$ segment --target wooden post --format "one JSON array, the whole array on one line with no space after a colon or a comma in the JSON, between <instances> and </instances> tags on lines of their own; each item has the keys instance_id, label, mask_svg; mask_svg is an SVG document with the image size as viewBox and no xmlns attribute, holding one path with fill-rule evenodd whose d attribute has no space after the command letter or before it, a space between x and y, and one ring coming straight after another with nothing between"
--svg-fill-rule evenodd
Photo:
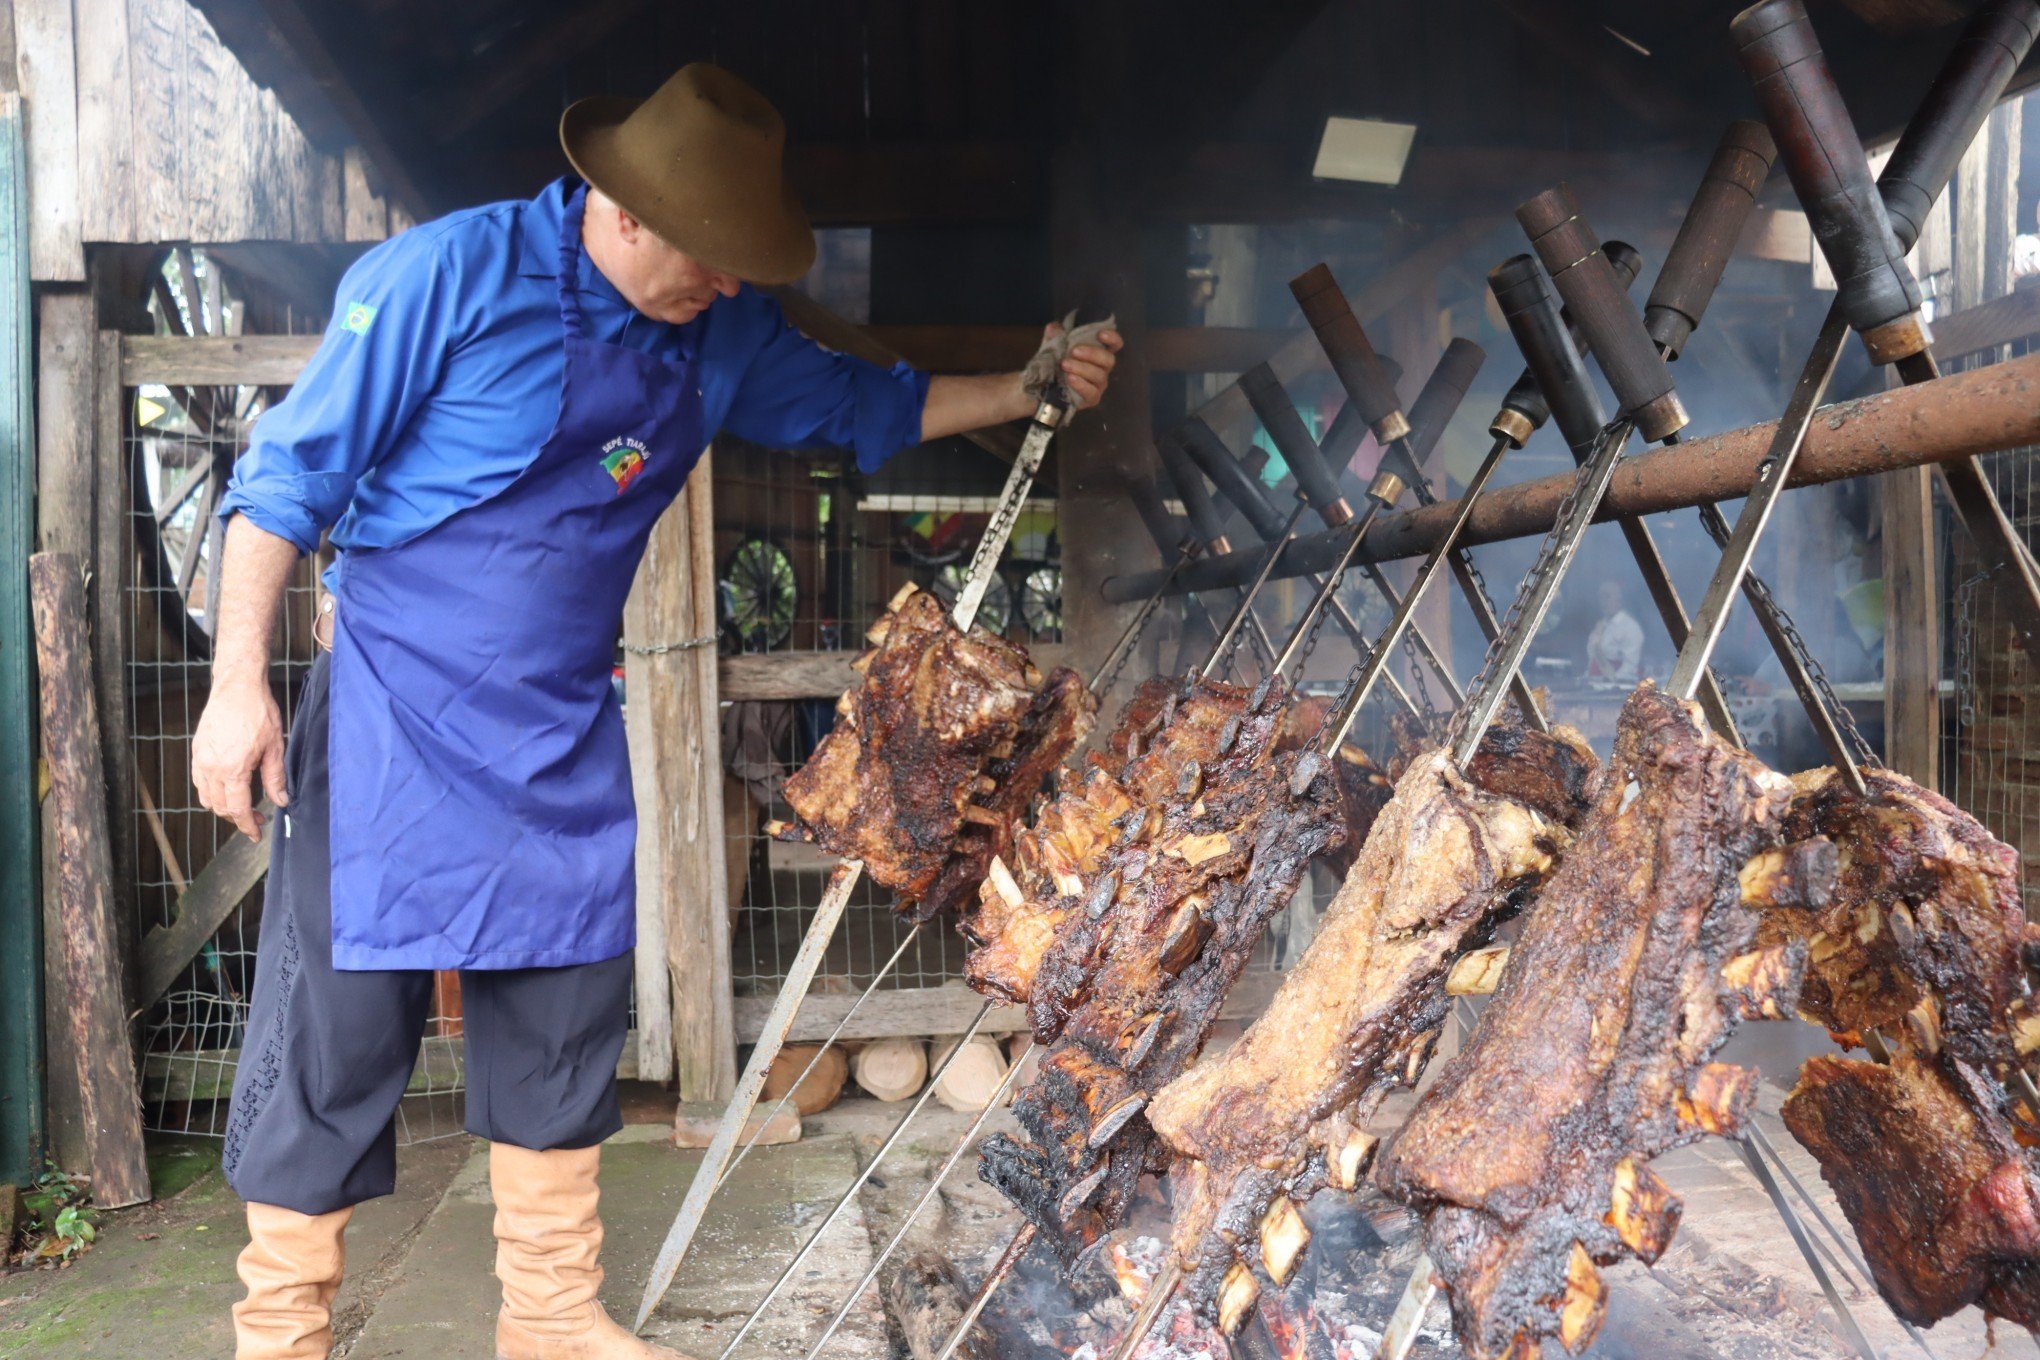
<instances>
[{"instance_id":1,"label":"wooden post","mask_svg":"<svg viewBox=\"0 0 2040 1360\"><path fill-rule=\"evenodd\" d=\"M42 553L62 553L77 563L96 560L96 466L92 448L96 362L92 299L83 289L48 289L38 299L36 498L36 544ZM62 1167L82 1168L92 1163L72 1034L57 1007L43 1016L46 1075L46 1138L49 1156ZM41 812L43 957L46 996L63 996L67 974L63 921L65 884L57 862L60 838L52 799ZM109 892L116 881L109 868Z\"/></svg>"},{"instance_id":2,"label":"wooden post","mask_svg":"<svg viewBox=\"0 0 2040 1360\"><path fill-rule=\"evenodd\" d=\"M712 455L704 454L681 496L655 527L625 612L627 714L637 808L639 1075L646 1080L677 1076L682 1100L726 1100L735 1088L735 1061L715 634L715 575L713 555Z\"/></svg>"},{"instance_id":3,"label":"wooden post","mask_svg":"<svg viewBox=\"0 0 2040 1360\"><path fill-rule=\"evenodd\" d=\"M1935 545L1932 474L1929 468L1911 468L1880 475L1886 626L1884 666L1886 706L1885 763L1928 788L1939 788L1941 623L1942 602Z\"/></svg>"},{"instance_id":4,"label":"wooden post","mask_svg":"<svg viewBox=\"0 0 2040 1360\"><path fill-rule=\"evenodd\" d=\"M71 1036L95 1203L109 1209L147 1201L150 1195L135 1068L127 1021L120 950L112 912L111 867L100 764L101 754L87 638L85 586L76 557L39 552L30 562L31 594L35 612L45 758L48 766L66 988L63 1009Z\"/></svg>"},{"instance_id":5,"label":"wooden post","mask_svg":"<svg viewBox=\"0 0 2040 1360\"><path fill-rule=\"evenodd\" d=\"M1096 309L1111 308L1126 342L1103 403L1077 415L1057 440L1058 518L1062 555L1066 663L1088 675L1099 665L1133 608L1104 602L1099 587L1107 577L1154 561L1153 549L1126 489L1151 468L1153 432L1147 362L1142 348L1146 331L1141 238L1132 205L1106 194L1107 165L1097 151L1081 148L1057 153L1051 211L1051 276L1055 310L1082 303Z\"/></svg>"}]
</instances>

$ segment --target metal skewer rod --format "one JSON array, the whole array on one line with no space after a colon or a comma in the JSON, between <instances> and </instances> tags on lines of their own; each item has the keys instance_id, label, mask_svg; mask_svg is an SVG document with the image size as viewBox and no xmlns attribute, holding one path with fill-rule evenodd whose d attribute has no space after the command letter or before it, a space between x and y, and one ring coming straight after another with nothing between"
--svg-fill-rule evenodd
<instances>
[{"instance_id":1,"label":"metal skewer rod","mask_svg":"<svg viewBox=\"0 0 2040 1360\"><path fill-rule=\"evenodd\" d=\"M1734 1144L1749 1169L1771 1200L1836 1315L1848 1342L1864 1360L1880 1360L1879 1354L1864 1332L1830 1276L1801 1220L1791 1207L1770 1169L1747 1138L1736 1138Z\"/></svg>"},{"instance_id":2,"label":"metal skewer rod","mask_svg":"<svg viewBox=\"0 0 2040 1360\"><path fill-rule=\"evenodd\" d=\"M986 1103L975 1115L962 1136L937 1170L927 1188L908 1211L897 1230L885 1244L818 1338L807 1351L804 1360L814 1360L843 1322L864 1292L877 1278L883 1267L906 1236L921 1213L934 1198L992 1112L998 1105L1017 1077L1024 1059L1035 1047L1032 1040L1013 1060Z\"/></svg>"},{"instance_id":3,"label":"metal skewer rod","mask_svg":"<svg viewBox=\"0 0 2040 1360\"><path fill-rule=\"evenodd\" d=\"M810 988L863 869L862 861L846 860L835 871L778 993L736 1088L655 1259L631 1331L640 1332L678 1272L728 1166L745 1123L755 1109L771 1067ZM1057 400L1040 401L995 509L974 554L969 575L950 615L957 629L969 629L1055 434L1069 413Z\"/></svg>"},{"instance_id":4,"label":"metal skewer rod","mask_svg":"<svg viewBox=\"0 0 2040 1360\"><path fill-rule=\"evenodd\" d=\"M794 1095L843 1033L858 1011L895 967L920 934L926 923L916 922L890 957L875 973L871 982L857 997L788 1088L787 1093L778 1100L717 1178L717 1191L732 1176L762 1137L768 1124L792 1102Z\"/></svg>"},{"instance_id":5,"label":"metal skewer rod","mask_svg":"<svg viewBox=\"0 0 2040 1360\"><path fill-rule=\"evenodd\" d=\"M932 1097L943 1075L965 1050L993 1009L993 1002L986 1002L903 1118L899 1121L811 1234L793 1256L720 1353L719 1360L727 1360L766 1309L817 1247L829 1228L835 1223L905 1132L906 1128Z\"/></svg>"},{"instance_id":6,"label":"metal skewer rod","mask_svg":"<svg viewBox=\"0 0 2040 1360\"><path fill-rule=\"evenodd\" d=\"M1181 1270L1172 1257L1150 1282L1140 1308L1112 1351L1110 1360L1130 1360L1174 1296L1181 1282Z\"/></svg>"},{"instance_id":7,"label":"metal skewer rod","mask_svg":"<svg viewBox=\"0 0 2040 1360\"><path fill-rule=\"evenodd\" d=\"M1029 1221L1011 1240L980 1284L964 1313L959 1324L935 1360L951 1360L997 1290L1012 1273L1031 1246L1039 1229Z\"/></svg>"}]
</instances>

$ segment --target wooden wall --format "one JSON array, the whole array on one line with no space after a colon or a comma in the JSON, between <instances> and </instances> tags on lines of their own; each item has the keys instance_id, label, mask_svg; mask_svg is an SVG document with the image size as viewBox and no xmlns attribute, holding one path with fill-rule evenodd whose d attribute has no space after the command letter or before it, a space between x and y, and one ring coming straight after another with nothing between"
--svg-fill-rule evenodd
<instances>
[{"instance_id":1,"label":"wooden wall","mask_svg":"<svg viewBox=\"0 0 2040 1360\"><path fill-rule=\"evenodd\" d=\"M28 111L31 278L39 282L83 282L85 245L97 243L278 241L312 243L379 239L408 223L377 199L358 151L327 153L313 147L271 91L258 88L202 15L184 0L13 0L13 72Z\"/></svg>"}]
</instances>

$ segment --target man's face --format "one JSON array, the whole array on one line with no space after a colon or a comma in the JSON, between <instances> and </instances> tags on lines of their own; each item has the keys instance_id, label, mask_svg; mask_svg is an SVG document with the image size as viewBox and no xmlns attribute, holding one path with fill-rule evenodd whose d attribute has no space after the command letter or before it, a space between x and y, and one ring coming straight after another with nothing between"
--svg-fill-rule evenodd
<instances>
[{"instance_id":1,"label":"man's face","mask_svg":"<svg viewBox=\"0 0 2040 1360\"><path fill-rule=\"evenodd\" d=\"M1603 617L1612 617L1624 607L1624 597L1620 585L1611 581L1603 581L1599 588L1599 601Z\"/></svg>"},{"instance_id":2,"label":"man's face","mask_svg":"<svg viewBox=\"0 0 2040 1360\"><path fill-rule=\"evenodd\" d=\"M590 223L593 230L611 236L614 249L597 257L597 264L633 308L650 318L676 325L692 321L720 297L734 296L741 283L735 276L706 266L662 240L613 202L590 205L614 216L613 221Z\"/></svg>"}]
</instances>

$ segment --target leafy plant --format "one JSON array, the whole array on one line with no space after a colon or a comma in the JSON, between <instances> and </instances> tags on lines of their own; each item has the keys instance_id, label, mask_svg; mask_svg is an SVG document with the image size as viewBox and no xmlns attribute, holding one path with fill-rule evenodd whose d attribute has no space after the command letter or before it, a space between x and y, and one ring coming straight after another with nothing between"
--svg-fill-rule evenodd
<instances>
[{"instance_id":1,"label":"leafy plant","mask_svg":"<svg viewBox=\"0 0 2040 1360\"><path fill-rule=\"evenodd\" d=\"M75 1177L52 1165L39 1176L32 1187L22 1191L22 1212L18 1226L19 1260L26 1265L64 1265L89 1248L96 1238L96 1216L89 1206L89 1185L83 1178Z\"/></svg>"}]
</instances>

